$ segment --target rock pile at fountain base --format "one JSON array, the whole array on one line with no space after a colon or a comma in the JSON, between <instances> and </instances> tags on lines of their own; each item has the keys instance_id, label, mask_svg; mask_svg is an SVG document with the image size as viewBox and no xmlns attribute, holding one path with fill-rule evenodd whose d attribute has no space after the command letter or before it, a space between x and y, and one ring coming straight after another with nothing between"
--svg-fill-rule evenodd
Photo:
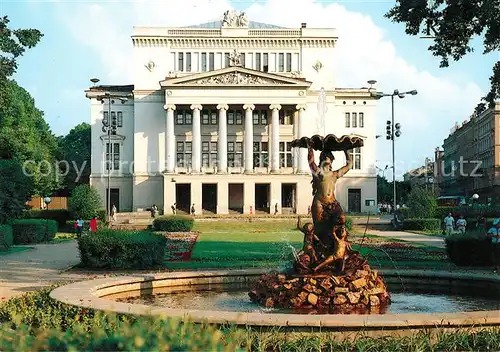
<instances>
[{"instance_id":1,"label":"rock pile at fountain base","mask_svg":"<svg viewBox=\"0 0 500 352\"><path fill-rule=\"evenodd\" d=\"M309 309L311 314L318 313L322 314L377 313L384 312L390 301L390 297L383 279L376 271L371 269L367 262L355 251L346 262L345 270L339 275L335 275L335 268L325 268L323 272L311 274L297 272L287 273L274 272L262 275L254 287L249 293L250 299L254 302L269 308L287 308L302 310Z\"/></svg>"}]
</instances>

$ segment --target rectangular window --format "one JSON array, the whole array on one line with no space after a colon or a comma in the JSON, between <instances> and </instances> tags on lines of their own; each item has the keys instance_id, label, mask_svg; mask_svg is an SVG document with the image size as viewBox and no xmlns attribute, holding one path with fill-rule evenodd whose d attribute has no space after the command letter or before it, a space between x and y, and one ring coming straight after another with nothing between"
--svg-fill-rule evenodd
<instances>
[{"instance_id":1,"label":"rectangular window","mask_svg":"<svg viewBox=\"0 0 500 352\"><path fill-rule=\"evenodd\" d=\"M213 125L217 125L218 121L217 113L215 112L211 112L210 123Z\"/></svg>"},{"instance_id":2,"label":"rectangular window","mask_svg":"<svg viewBox=\"0 0 500 352\"><path fill-rule=\"evenodd\" d=\"M113 144L106 143L106 170L119 170L120 168L120 144L118 143L111 143ZM111 145L111 149L110 151L110 147Z\"/></svg>"},{"instance_id":3,"label":"rectangular window","mask_svg":"<svg viewBox=\"0 0 500 352\"><path fill-rule=\"evenodd\" d=\"M182 52L180 53L178 53L178 70L182 72L183 70L184 72L184 56Z\"/></svg>"},{"instance_id":4,"label":"rectangular window","mask_svg":"<svg viewBox=\"0 0 500 352\"><path fill-rule=\"evenodd\" d=\"M184 115L182 110L178 110L180 111L177 111L176 116L176 120L175 120L177 125L183 125L184 123Z\"/></svg>"},{"instance_id":5,"label":"rectangular window","mask_svg":"<svg viewBox=\"0 0 500 352\"><path fill-rule=\"evenodd\" d=\"M117 112L117 127L123 127L123 112L119 111L121 112Z\"/></svg>"},{"instance_id":6,"label":"rectangular window","mask_svg":"<svg viewBox=\"0 0 500 352\"><path fill-rule=\"evenodd\" d=\"M259 70L260 72L261 68L261 53L256 53L255 56L255 70Z\"/></svg>"},{"instance_id":7,"label":"rectangular window","mask_svg":"<svg viewBox=\"0 0 500 352\"><path fill-rule=\"evenodd\" d=\"M207 141L202 141L202 152L209 152L209 142Z\"/></svg>"},{"instance_id":8,"label":"rectangular window","mask_svg":"<svg viewBox=\"0 0 500 352\"><path fill-rule=\"evenodd\" d=\"M217 166L217 153L211 153L210 162L211 167L213 167Z\"/></svg>"},{"instance_id":9,"label":"rectangular window","mask_svg":"<svg viewBox=\"0 0 500 352\"><path fill-rule=\"evenodd\" d=\"M212 142L210 143L211 151L212 153L216 153L217 151L217 142Z\"/></svg>"},{"instance_id":10,"label":"rectangular window","mask_svg":"<svg viewBox=\"0 0 500 352\"><path fill-rule=\"evenodd\" d=\"M116 112L112 111L114 112L111 112L111 124L112 126L116 126L117 125Z\"/></svg>"},{"instance_id":11,"label":"rectangular window","mask_svg":"<svg viewBox=\"0 0 500 352\"><path fill-rule=\"evenodd\" d=\"M187 72L191 72L192 68L191 53L189 52L190 53L186 53L186 70Z\"/></svg>"},{"instance_id":12,"label":"rectangular window","mask_svg":"<svg viewBox=\"0 0 500 352\"><path fill-rule=\"evenodd\" d=\"M292 55L291 53L287 53L286 56L286 72L291 72L292 70Z\"/></svg>"},{"instance_id":13,"label":"rectangular window","mask_svg":"<svg viewBox=\"0 0 500 352\"><path fill-rule=\"evenodd\" d=\"M278 58L278 64L279 72L284 72L284 53L279 53Z\"/></svg>"},{"instance_id":14,"label":"rectangular window","mask_svg":"<svg viewBox=\"0 0 500 352\"><path fill-rule=\"evenodd\" d=\"M205 167L206 168L210 166L209 163L209 155L211 154L207 153L202 153L202 167Z\"/></svg>"},{"instance_id":15,"label":"rectangular window","mask_svg":"<svg viewBox=\"0 0 500 352\"><path fill-rule=\"evenodd\" d=\"M234 152L234 142L228 142L227 151L230 153Z\"/></svg>"},{"instance_id":16,"label":"rectangular window","mask_svg":"<svg viewBox=\"0 0 500 352\"><path fill-rule=\"evenodd\" d=\"M185 166L187 167L191 167L192 165L192 154L185 154Z\"/></svg>"},{"instance_id":17,"label":"rectangular window","mask_svg":"<svg viewBox=\"0 0 500 352\"><path fill-rule=\"evenodd\" d=\"M209 116L209 112L207 110L203 110L202 113L202 124L204 125L208 125L210 122Z\"/></svg>"},{"instance_id":18,"label":"rectangular window","mask_svg":"<svg viewBox=\"0 0 500 352\"><path fill-rule=\"evenodd\" d=\"M285 123L285 111L283 110L279 110L279 123L280 125L284 125Z\"/></svg>"},{"instance_id":19,"label":"rectangular window","mask_svg":"<svg viewBox=\"0 0 500 352\"><path fill-rule=\"evenodd\" d=\"M193 124L192 123L192 116L191 111L186 111L185 113L185 117L184 124L189 125Z\"/></svg>"},{"instance_id":20,"label":"rectangular window","mask_svg":"<svg viewBox=\"0 0 500 352\"><path fill-rule=\"evenodd\" d=\"M280 160L280 167L293 167L293 156L292 151L291 142L280 142L279 144Z\"/></svg>"},{"instance_id":21,"label":"rectangular window","mask_svg":"<svg viewBox=\"0 0 500 352\"><path fill-rule=\"evenodd\" d=\"M345 127L348 128L350 127L350 113L346 112L345 115Z\"/></svg>"},{"instance_id":22,"label":"rectangular window","mask_svg":"<svg viewBox=\"0 0 500 352\"><path fill-rule=\"evenodd\" d=\"M187 153L191 153L192 151L192 142L185 142L185 150Z\"/></svg>"},{"instance_id":23,"label":"rectangular window","mask_svg":"<svg viewBox=\"0 0 500 352\"><path fill-rule=\"evenodd\" d=\"M180 153L184 152L184 142L177 142L177 152Z\"/></svg>"},{"instance_id":24,"label":"rectangular window","mask_svg":"<svg viewBox=\"0 0 500 352\"><path fill-rule=\"evenodd\" d=\"M230 66L230 53L225 53L224 56L225 61L224 63L224 67L226 68Z\"/></svg>"},{"instance_id":25,"label":"rectangular window","mask_svg":"<svg viewBox=\"0 0 500 352\"><path fill-rule=\"evenodd\" d=\"M182 153L177 153L176 156L177 156L176 159L177 167L184 167L185 163L184 165L184 154Z\"/></svg>"},{"instance_id":26,"label":"rectangular window","mask_svg":"<svg viewBox=\"0 0 500 352\"><path fill-rule=\"evenodd\" d=\"M263 56L263 72L268 72L269 70L269 55L268 53L264 53Z\"/></svg>"},{"instance_id":27,"label":"rectangular window","mask_svg":"<svg viewBox=\"0 0 500 352\"><path fill-rule=\"evenodd\" d=\"M358 115L359 119L359 127L362 128L364 127L364 113L360 112Z\"/></svg>"},{"instance_id":28,"label":"rectangular window","mask_svg":"<svg viewBox=\"0 0 500 352\"><path fill-rule=\"evenodd\" d=\"M230 125L234 125L234 113L232 111L227 113L227 124Z\"/></svg>"},{"instance_id":29,"label":"rectangular window","mask_svg":"<svg viewBox=\"0 0 500 352\"><path fill-rule=\"evenodd\" d=\"M261 163L262 167L268 167L268 160L269 162L268 153L268 142L261 142Z\"/></svg>"},{"instance_id":30,"label":"rectangular window","mask_svg":"<svg viewBox=\"0 0 500 352\"><path fill-rule=\"evenodd\" d=\"M107 111L106 111L104 112L103 113L103 124L107 126L109 122L109 116Z\"/></svg>"},{"instance_id":31,"label":"rectangular window","mask_svg":"<svg viewBox=\"0 0 500 352\"><path fill-rule=\"evenodd\" d=\"M243 116L241 111L236 111L236 124L238 125L242 125L243 121L242 115Z\"/></svg>"},{"instance_id":32,"label":"rectangular window","mask_svg":"<svg viewBox=\"0 0 500 352\"><path fill-rule=\"evenodd\" d=\"M352 127L355 128L357 127L357 113L352 113Z\"/></svg>"},{"instance_id":33,"label":"rectangular window","mask_svg":"<svg viewBox=\"0 0 500 352\"><path fill-rule=\"evenodd\" d=\"M207 70L207 53L202 53L201 56L201 70L202 72L206 72Z\"/></svg>"},{"instance_id":34,"label":"rectangular window","mask_svg":"<svg viewBox=\"0 0 500 352\"><path fill-rule=\"evenodd\" d=\"M241 142L236 142L236 152L238 153L242 153L243 151L243 143Z\"/></svg>"},{"instance_id":35,"label":"rectangular window","mask_svg":"<svg viewBox=\"0 0 500 352\"><path fill-rule=\"evenodd\" d=\"M360 170L361 168L361 148L354 148L354 149L350 151L350 155L352 156L353 160L353 170Z\"/></svg>"},{"instance_id":36,"label":"rectangular window","mask_svg":"<svg viewBox=\"0 0 500 352\"><path fill-rule=\"evenodd\" d=\"M261 114L261 124L263 125L267 125L268 123L267 115L267 111L262 111Z\"/></svg>"},{"instance_id":37,"label":"rectangular window","mask_svg":"<svg viewBox=\"0 0 500 352\"><path fill-rule=\"evenodd\" d=\"M212 53L209 53L209 71L213 71L214 69L214 61L215 63L214 55L216 54Z\"/></svg>"},{"instance_id":38,"label":"rectangular window","mask_svg":"<svg viewBox=\"0 0 500 352\"><path fill-rule=\"evenodd\" d=\"M259 123L259 115L258 111L254 111L253 114L253 125L258 125Z\"/></svg>"}]
</instances>

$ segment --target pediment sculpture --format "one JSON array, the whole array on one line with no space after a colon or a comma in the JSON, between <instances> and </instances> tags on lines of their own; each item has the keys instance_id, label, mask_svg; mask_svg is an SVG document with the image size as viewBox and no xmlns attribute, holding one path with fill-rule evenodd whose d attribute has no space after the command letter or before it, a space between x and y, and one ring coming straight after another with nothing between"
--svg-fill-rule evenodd
<instances>
[{"instance_id":1,"label":"pediment sculpture","mask_svg":"<svg viewBox=\"0 0 500 352\"><path fill-rule=\"evenodd\" d=\"M242 53L240 53L238 49L234 49L234 50L230 55L230 66L242 66L242 62L241 57Z\"/></svg>"},{"instance_id":2,"label":"pediment sculpture","mask_svg":"<svg viewBox=\"0 0 500 352\"><path fill-rule=\"evenodd\" d=\"M239 14L234 10L228 10L224 13L222 23L222 27L237 28L247 28L249 23L247 14L244 12L239 13Z\"/></svg>"},{"instance_id":3,"label":"pediment sculpture","mask_svg":"<svg viewBox=\"0 0 500 352\"><path fill-rule=\"evenodd\" d=\"M271 79L261 77L243 73L237 72L233 72L221 75L213 76L190 82L185 82L188 84L210 84L233 85L259 85L278 84L282 84L282 82Z\"/></svg>"}]
</instances>

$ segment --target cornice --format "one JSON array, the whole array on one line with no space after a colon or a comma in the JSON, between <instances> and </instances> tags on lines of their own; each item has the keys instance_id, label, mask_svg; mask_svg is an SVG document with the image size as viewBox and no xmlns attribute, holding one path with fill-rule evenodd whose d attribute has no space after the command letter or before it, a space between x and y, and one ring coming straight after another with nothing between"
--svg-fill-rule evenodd
<instances>
[{"instance_id":1,"label":"cornice","mask_svg":"<svg viewBox=\"0 0 500 352\"><path fill-rule=\"evenodd\" d=\"M253 38L249 37L229 38L211 38L207 37L191 38L172 38L150 37L136 37L132 39L134 47L158 47L181 48L228 48L233 49L235 46L241 49L248 48L252 49L259 48L285 48L290 49L303 47L304 48L332 48L336 46L337 38Z\"/></svg>"}]
</instances>

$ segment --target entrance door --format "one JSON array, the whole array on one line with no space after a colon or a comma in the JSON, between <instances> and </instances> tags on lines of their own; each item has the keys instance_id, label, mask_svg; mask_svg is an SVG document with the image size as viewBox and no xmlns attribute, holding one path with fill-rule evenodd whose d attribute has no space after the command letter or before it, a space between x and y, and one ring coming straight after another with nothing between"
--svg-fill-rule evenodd
<instances>
[{"instance_id":1,"label":"entrance door","mask_svg":"<svg viewBox=\"0 0 500 352\"><path fill-rule=\"evenodd\" d=\"M112 206L115 205L118 213L119 211L120 213L119 196L119 189L117 188L111 188L110 191L110 199L111 207L108 206L107 209L111 209L109 210L111 211ZM107 192L105 196L106 198L106 204L108 204L108 196Z\"/></svg>"},{"instance_id":2,"label":"entrance door","mask_svg":"<svg viewBox=\"0 0 500 352\"><path fill-rule=\"evenodd\" d=\"M281 200L282 208L282 213L285 214L292 214L296 213L295 199L296 197L296 184L282 184L282 190L281 194L282 194Z\"/></svg>"},{"instance_id":3,"label":"entrance door","mask_svg":"<svg viewBox=\"0 0 500 352\"><path fill-rule=\"evenodd\" d=\"M255 184L255 207L256 211L261 211L267 213L269 213L270 207L270 201L269 197L270 193L270 184Z\"/></svg>"},{"instance_id":4,"label":"entrance door","mask_svg":"<svg viewBox=\"0 0 500 352\"><path fill-rule=\"evenodd\" d=\"M360 213L361 211L361 189L349 189L348 192L348 212L353 213Z\"/></svg>"},{"instance_id":5,"label":"entrance door","mask_svg":"<svg viewBox=\"0 0 500 352\"><path fill-rule=\"evenodd\" d=\"M229 184L228 187L228 204L230 212L243 213L244 203L244 185L242 184Z\"/></svg>"},{"instance_id":6,"label":"entrance door","mask_svg":"<svg viewBox=\"0 0 500 352\"><path fill-rule=\"evenodd\" d=\"M217 209L217 184L202 184L202 211L205 212L210 212L214 214L216 213Z\"/></svg>"},{"instance_id":7,"label":"entrance door","mask_svg":"<svg viewBox=\"0 0 500 352\"><path fill-rule=\"evenodd\" d=\"M176 207L178 211L184 212L189 214L190 212L191 200L191 185L189 184L176 184Z\"/></svg>"}]
</instances>

